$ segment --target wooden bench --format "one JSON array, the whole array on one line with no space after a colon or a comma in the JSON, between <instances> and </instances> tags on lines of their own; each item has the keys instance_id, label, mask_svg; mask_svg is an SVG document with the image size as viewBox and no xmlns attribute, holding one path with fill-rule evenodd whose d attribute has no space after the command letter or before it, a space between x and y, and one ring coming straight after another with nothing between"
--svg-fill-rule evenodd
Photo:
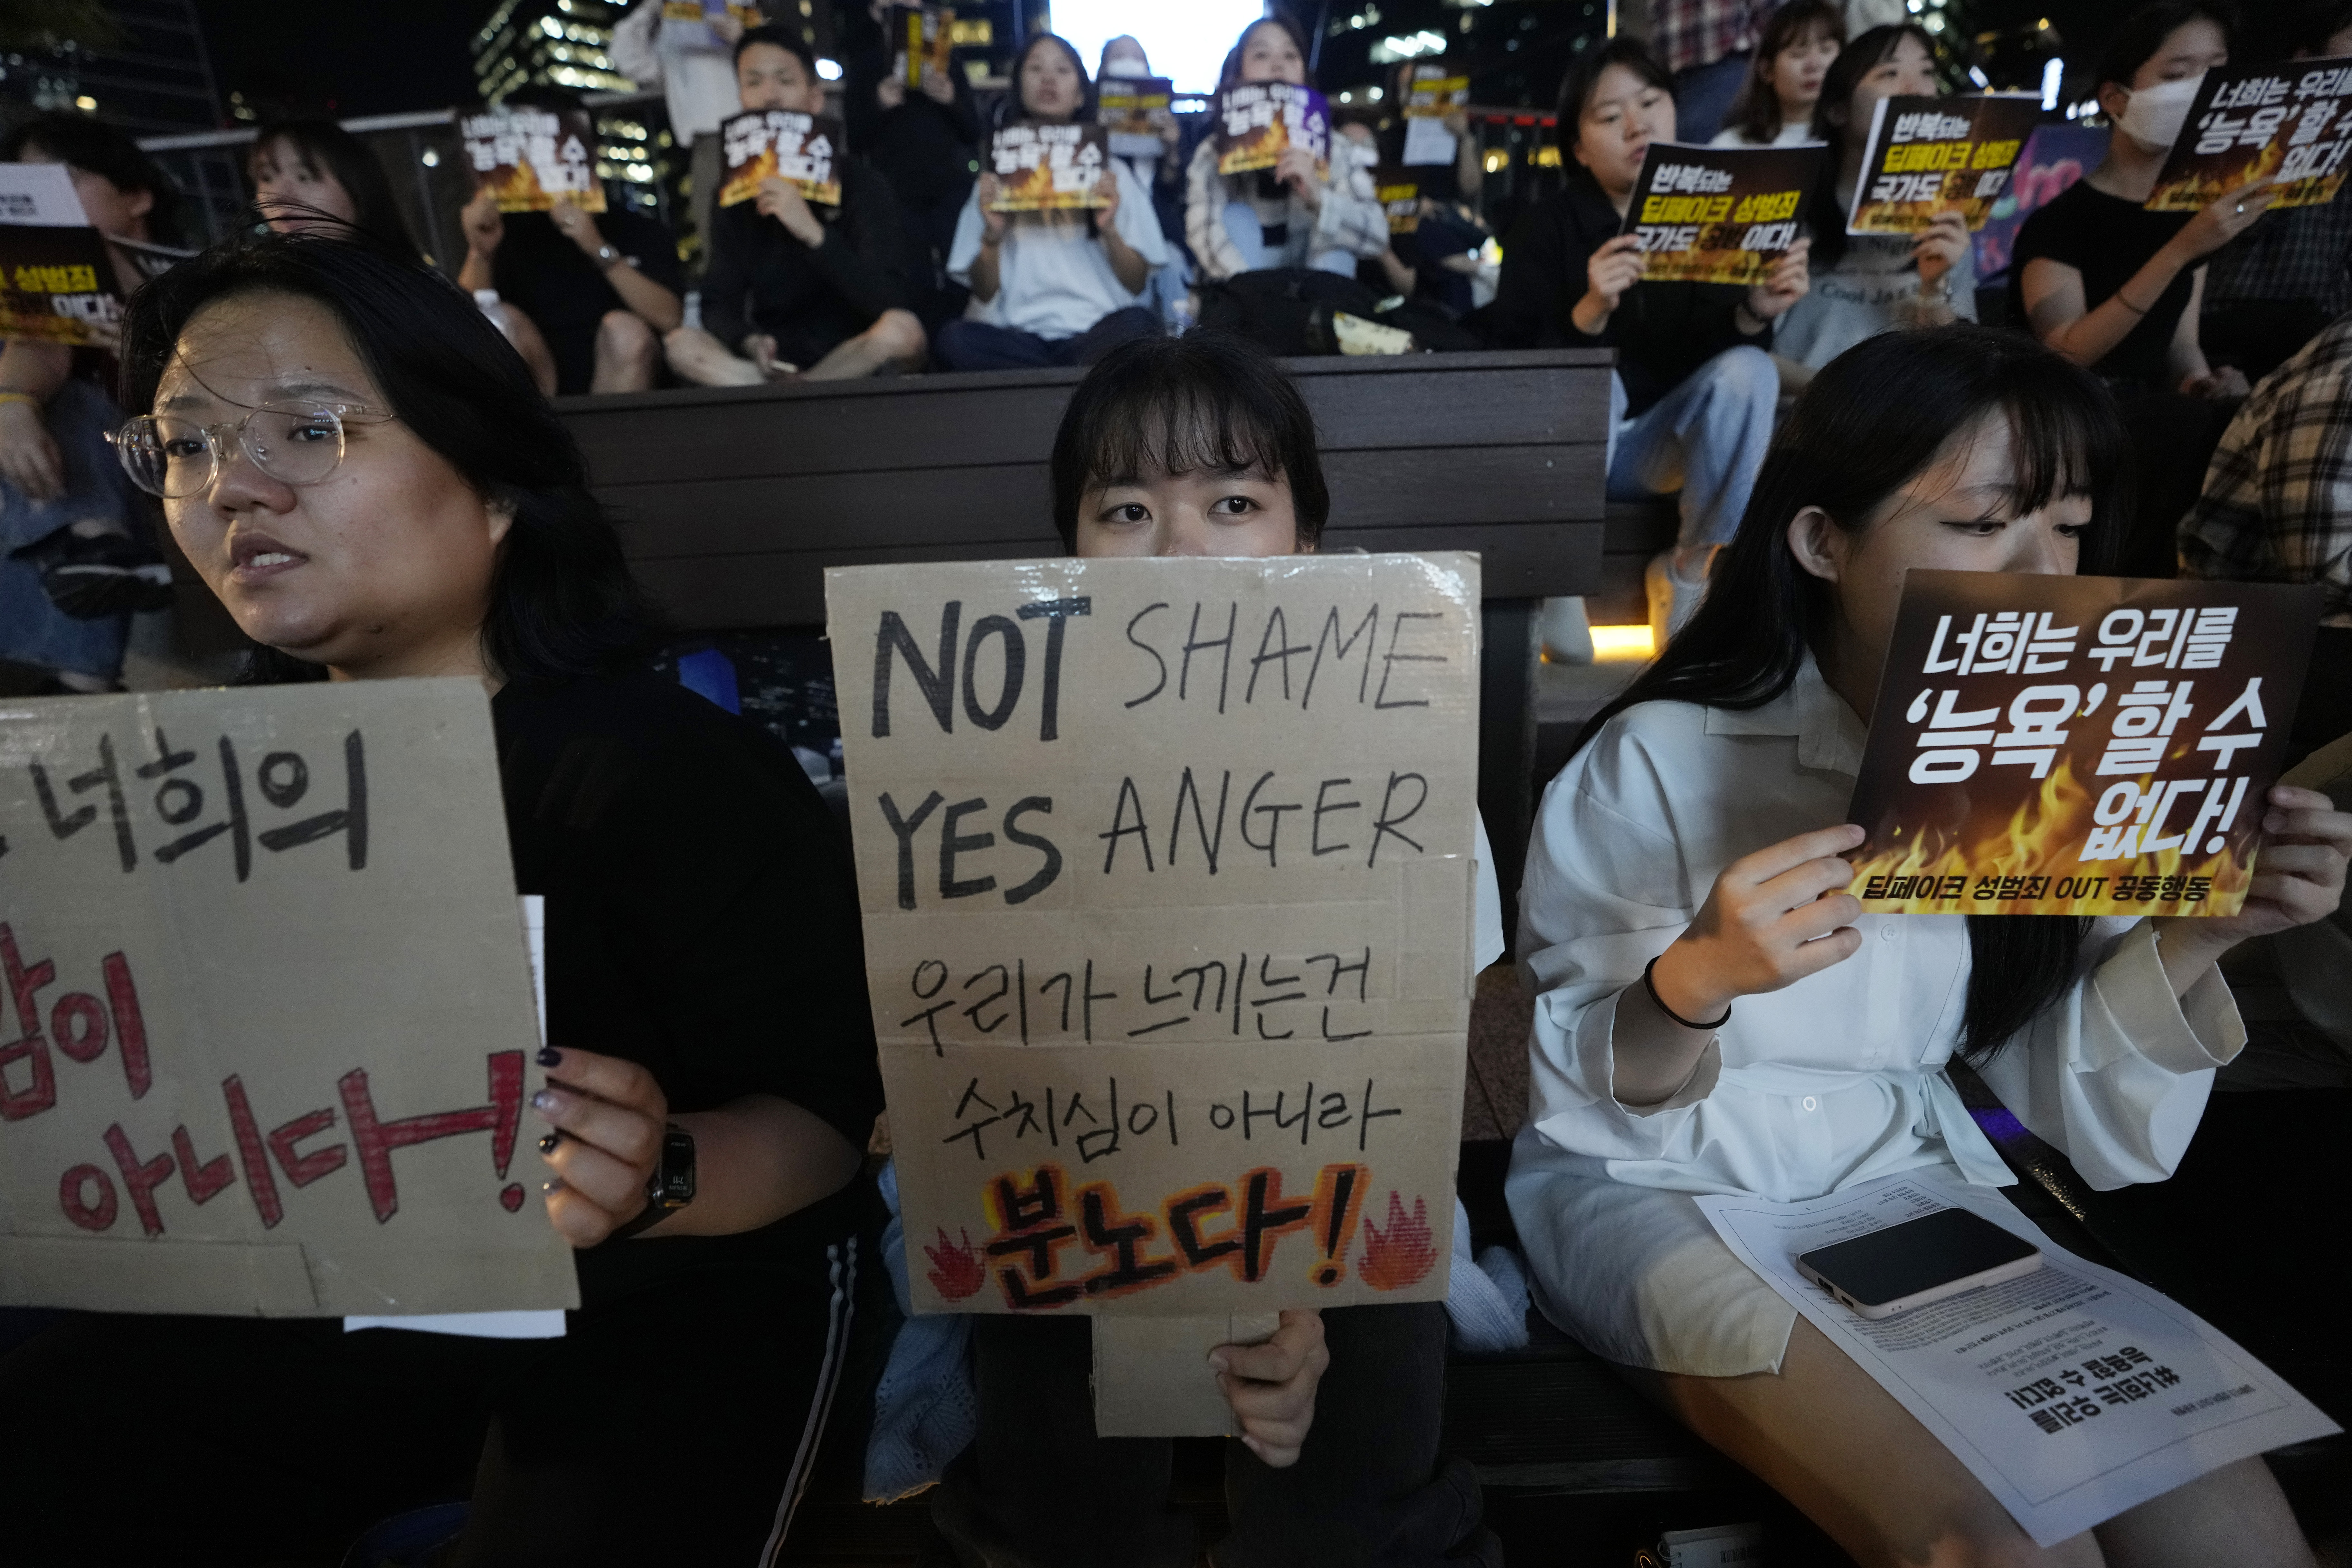
<instances>
[{"instance_id":1,"label":"wooden bench","mask_svg":"<svg viewBox=\"0 0 2352 1568\"><path fill-rule=\"evenodd\" d=\"M558 406L587 453L597 493L617 514L633 568L673 621L688 631L821 626L824 569L835 565L1056 555L1062 547L1052 525L1048 461L1057 423L1082 370L1040 370L560 399ZM1529 824L1535 750L1533 606L1544 596L1612 592L1612 606L1626 598L1626 561L1608 559L1614 535L1602 501L1611 356L1608 351L1553 351L1286 361L1315 416L1333 505L1326 549L1476 551L1483 558L1486 640L1482 688L1481 805L1511 909ZM1639 561L1631 562L1632 611L1616 618L1640 619Z\"/></svg>"}]
</instances>

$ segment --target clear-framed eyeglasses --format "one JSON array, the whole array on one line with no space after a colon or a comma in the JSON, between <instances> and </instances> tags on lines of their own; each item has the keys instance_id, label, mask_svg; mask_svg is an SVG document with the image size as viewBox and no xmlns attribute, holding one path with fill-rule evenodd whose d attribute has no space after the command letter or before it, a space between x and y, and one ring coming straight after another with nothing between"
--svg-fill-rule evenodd
<instances>
[{"instance_id":1,"label":"clear-framed eyeglasses","mask_svg":"<svg viewBox=\"0 0 2352 1568\"><path fill-rule=\"evenodd\" d=\"M178 415L153 415L133 417L107 436L127 474L142 489L168 500L198 495L213 486L228 461L232 444L265 475L293 487L317 483L328 478L343 460L347 426L388 423L394 417L360 404L292 401L264 404L235 421L205 425Z\"/></svg>"}]
</instances>

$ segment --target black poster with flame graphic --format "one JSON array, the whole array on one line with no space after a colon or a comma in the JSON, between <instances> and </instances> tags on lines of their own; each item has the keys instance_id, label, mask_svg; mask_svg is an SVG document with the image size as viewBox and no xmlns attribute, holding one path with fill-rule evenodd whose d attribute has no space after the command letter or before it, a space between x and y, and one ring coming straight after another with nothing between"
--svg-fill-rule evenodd
<instances>
[{"instance_id":1,"label":"black poster with flame graphic","mask_svg":"<svg viewBox=\"0 0 2352 1568\"><path fill-rule=\"evenodd\" d=\"M2255 67L2224 68L2208 71L2148 201L2147 210L2195 212L2231 191L2259 180L2273 183L2273 209L2323 204L2334 199L2344 184L2352 150L2352 58L2331 58Z\"/></svg>"},{"instance_id":2,"label":"black poster with flame graphic","mask_svg":"<svg viewBox=\"0 0 2352 1568\"><path fill-rule=\"evenodd\" d=\"M2254 871L2266 794L2278 777L2318 617L2321 591L2312 586L1914 570L1907 574L1848 818L1866 829L1851 889L1873 913L2230 915L2238 911Z\"/></svg>"}]
</instances>

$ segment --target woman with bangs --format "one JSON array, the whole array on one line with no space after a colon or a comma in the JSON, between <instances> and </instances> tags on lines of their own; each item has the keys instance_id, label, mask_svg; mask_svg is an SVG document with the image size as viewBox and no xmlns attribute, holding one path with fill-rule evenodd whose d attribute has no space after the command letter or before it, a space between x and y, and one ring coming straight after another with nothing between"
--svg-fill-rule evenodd
<instances>
[{"instance_id":1,"label":"woman with bangs","mask_svg":"<svg viewBox=\"0 0 2352 1568\"><path fill-rule=\"evenodd\" d=\"M1542 1310L1708 1439L1785 1493L1861 1563L2307 1564L2312 1560L2275 1482L2257 1459L2224 1467L2043 1552L1948 1449L1723 1246L1687 1194L1711 1192L1801 1201L1905 1170L1937 1170L1988 1185L2012 1179L1945 1074L1955 1058L1973 1070L2098 1189L2166 1180L2179 1162L2213 1081L2247 1037L2214 959L2234 942L2322 918L2340 900L2352 825L2322 794L2281 786L2269 794L2260 868L2242 913L2228 919L1866 917L1847 889L1863 830L1843 822L1906 570L2095 573L2110 559L2124 436L2110 402L2086 373L2021 338L1960 325L1884 334L1856 346L1820 373L1774 444L1706 604L1655 664L1594 720L1544 797L1525 876L1518 962L1536 993L1530 1124L1518 1137L1507 1192Z\"/></svg>"}]
</instances>

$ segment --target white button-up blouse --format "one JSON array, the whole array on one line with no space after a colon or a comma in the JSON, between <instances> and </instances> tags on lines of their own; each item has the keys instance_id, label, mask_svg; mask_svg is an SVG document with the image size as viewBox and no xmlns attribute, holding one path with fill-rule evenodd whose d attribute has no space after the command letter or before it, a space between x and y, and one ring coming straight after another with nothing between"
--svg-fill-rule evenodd
<instances>
[{"instance_id":1,"label":"white button-up blouse","mask_svg":"<svg viewBox=\"0 0 2352 1568\"><path fill-rule=\"evenodd\" d=\"M1970 963L1964 917L1864 915L1862 947L1850 958L1778 992L1740 998L1686 1085L1660 1106L1627 1109L1612 1093L1615 1000L1689 923L1728 862L1799 833L1843 822L1864 740L1864 725L1808 659L1787 694L1751 711L1652 701L1616 715L1546 789L1523 882L1519 949L1523 976L1536 994L1529 1131L1520 1137L1511 1178L1515 1210L1536 1199L1552 1174L1684 1193L1741 1193L1799 1201L1904 1169L1950 1163L1971 1182L2005 1185L2012 1177L1942 1072L1959 1038ZM2096 1189L2167 1178L2186 1151L2218 1067L2242 1047L2244 1034L2225 982L2210 973L2176 1001L2145 921L2095 921L2074 986L1980 1071L2024 1125L2062 1150ZM1606 1298L1637 1289L1642 1256L1527 1236L1542 1300L1578 1323L1618 1316Z\"/></svg>"}]
</instances>

